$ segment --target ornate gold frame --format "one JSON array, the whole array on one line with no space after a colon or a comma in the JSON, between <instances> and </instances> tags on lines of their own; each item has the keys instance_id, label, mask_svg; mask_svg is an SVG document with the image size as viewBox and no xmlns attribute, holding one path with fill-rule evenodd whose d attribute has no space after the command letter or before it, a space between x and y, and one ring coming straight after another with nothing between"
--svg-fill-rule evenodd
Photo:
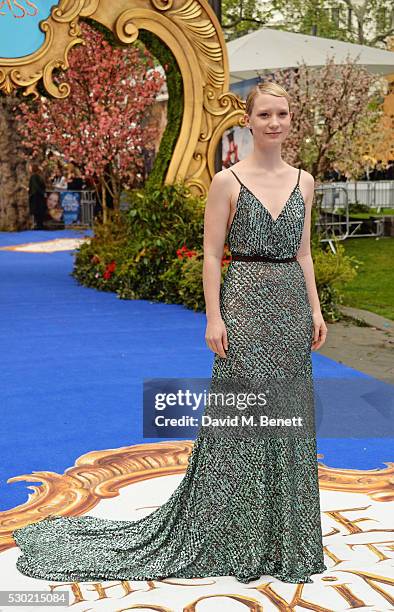
<instances>
[{"instance_id":1,"label":"ornate gold frame","mask_svg":"<svg viewBox=\"0 0 394 612\"><path fill-rule=\"evenodd\" d=\"M63 475L52 472L35 472L10 478L7 483L20 481L43 482L39 486L31 484L28 488L34 490L27 502L7 511L0 513L0 552L16 545L11 535L13 530L51 515L74 516L86 514L102 500L117 496L121 488L137 482L167 475L183 474L187 468L189 456L193 446L193 441L165 441L86 453L77 459L74 466L67 469ZM376 502L394 501L393 487L394 463L386 463L387 468L372 470L356 470L331 468L319 462L319 486L323 490L364 493Z\"/></svg>"},{"instance_id":2,"label":"ornate gold frame","mask_svg":"<svg viewBox=\"0 0 394 612\"><path fill-rule=\"evenodd\" d=\"M183 179L195 194L205 196L215 171L215 153L217 145L224 131L235 124L243 126L244 102L228 90L229 84L228 57L222 30L214 12L206 0L102 0L60 0L58 6L52 8L50 17L41 23L41 28L45 33L45 41L40 49L31 55L13 60L0 58L0 89L8 94L17 88L24 88L24 95L37 95L37 85L41 78L46 89L53 97L62 98L69 94L70 88L68 84L57 87L53 80L53 71L57 68L66 70L68 66L68 53L73 46L83 42L78 21L80 17L88 17L107 27L124 43L132 43L137 39L140 28L148 30L156 35L170 48L176 59L182 76L184 89L184 113L180 132L165 179L166 184Z\"/></svg>"}]
</instances>

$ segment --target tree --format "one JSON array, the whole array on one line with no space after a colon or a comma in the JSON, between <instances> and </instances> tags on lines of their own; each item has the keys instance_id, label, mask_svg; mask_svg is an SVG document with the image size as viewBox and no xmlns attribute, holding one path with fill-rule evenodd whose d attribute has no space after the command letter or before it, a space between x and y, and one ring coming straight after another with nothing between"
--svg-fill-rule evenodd
<instances>
[{"instance_id":1,"label":"tree","mask_svg":"<svg viewBox=\"0 0 394 612\"><path fill-rule=\"evenodd\" d=\"M390 37L394 35L394 24L392 4L392 0L268 0L260 3L254 0L223 0L222 19L222 25L228 40L238 37L265 26L279 29L351 42L365 45L387 47Z\"/></svg>"},{"instance_id":2,"label":"tree","mask_svg":"<svg viewBox=\"0 0 394 612\"><path fill-rule=\"evenodd\" d=\"M68 81L71 87L70 96L60 100L44 96L20 105L19 129L24 139L24 144L31 157L44 161L44 165L49 163L49 153L56 153L67 162L72 162L80 171L83 178L93 179L98 189L103 205L104 221L106 217L105 195L108 190L113 199L114 208L118 208L122 189L131 186L138 172L143 166L143 145L154 142L158 135L158 127L146 125L147 114L165 80L154 67L153 59L148 50L139 45L113 46L102 33L84 22L80 26L86 45L72 48L69 59L70 69L57 77L58 84Z\"/></svg>"},{"instance_id":3,"label":"tree","mask_svg":"<svg viewBox=\"0 0 394 612\"><path fill-rule=\"evenodd\" d=\"M392 129L392 120L383 114L383 97L387 87L387 81L382 77L371 74L348 58L345 63L337 65L331 57L324 67L318 69L309 67L304 62L294 71L277 71L267 80L273 80L285 87L291 96L294 116L290 133L284 144L283 154L289 163L301 163L317 180L322 181L327 172L334 169L350 179L355 179L364 173L368 164L367 160L383 140L388 129ZM391 120L391 126L386 125Z\"/></svg>"},{"instance_id":4,"label":"tree","mask_svg":"<svg viewBox=\"0 0 394 612\"><path fill-rule=\"evenodd\" d=\"M0 96L0 231L14 231L23 229L28 226L29 219L28 196L28 181L26 165L23 155L23 150L21 139L16 132L16 119L14 109L17 98L10 96Z\"/></svg>"},{"instance_id":5,"label":"tree","mask_svg":"<svg viewBox=\"0 0 394 612\"><path fill-rule=\"evenodd\" d=\"M271 0L264 2L258 2L255 0L241 0L241 2L234 0L222 0L222 20L221 24L225 34L226 40L231 40L247 34L252 31L256 30L268 25L271 21L275 12Z\"/></svg>"},{"instance_id":6,"label":"tree","mask_svg":"<svg viewBox=\"0 0 394 612\"><path fill-rule=\"evenodd\" d=\"M392 0L272 0L275 9L281 13L284 24L291 25L291 30L364 45L387 47L390 37L394 34L394 26Z\"/></svg>"}]
</instances>

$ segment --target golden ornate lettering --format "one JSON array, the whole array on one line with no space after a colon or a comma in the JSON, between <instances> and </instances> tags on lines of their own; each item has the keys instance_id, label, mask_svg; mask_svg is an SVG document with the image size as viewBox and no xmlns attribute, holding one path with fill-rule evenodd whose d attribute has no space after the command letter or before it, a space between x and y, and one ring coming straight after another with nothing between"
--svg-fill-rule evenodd
<instances>
[{"instance_id":1,"label":"golden ornate lettering","mask_svg":"<svg viewBox=\"0 0 394 612\"><path fill-rule=\"evenodd\" d=\"M264 583L255 587L254 588L267 597L271 602L277 606L278 611L283 612L292 612L298 606L311 610L314 612L332 612L332 609L321 606L319 604L303 599L302 593L303 595L304 584L299 584L297 585L293 596L290 602L286 601L284 597L280 596L271 586L272 582L268 583Z\"/></svg>"},{"instance_id":2,"label":"golden ornate lettering","mask_svg":"<svg viewBox=\"0 0 394 612\"><path fill-rule=\"evenodd\" d=\"M70 583L64 583L56 585L48 585L51 592L58 588L65 591L65 587L70 587L72 593L74 597L74 601L70 605L77 604L87 600L83 596L79 583L75 582Z\"/></svg>"},{"instance_id":3,"label":"golden ornate lettering","mask_svg":"<svg viewBox=\"0 0 394 612\"><path fill-rule=\"evenodd\" d=\"M223 598L232 600L243 604L246 608L252 612L263 612L264 608L256 599L240 595L234 594L217 594L203 595L195 600L189 604L183 607L183 612L196 612L196 607L198 603L212 599L218 598L222 599ZM219 607L221 607L219 603Z\"/></svg>"},{"instance_id":4,"label":"golden ornate lettering","mask_svg":"<svg viewBox=\"0 0 394 612\"><path fill-rule=\"evenodd\" d=\"M379 561L384 561L392 558L388 557L381 552L377 547L377 545L384 544L390 544L389 550L391 550L394 543L393 541L386 541L382 542L374 542L362 543L346 544L352 551L356 547L366 547L374 554L378 557Z\"/></svg>"},{"instance_id":5,"label":"golden ornate lettering","mask_svg":"<svg viewBox=\"0 0 394 612\"><path fill-rule=\"evenodd\" d=\"M362 517L355 519L350 519L342 515L342 513L347 512L351 512L367 510L371 506L369 505L364 507L350 508L341 509L339 510L325 511L325 513L343 526L351 534L362 533L366 533L369 531L364 531L358 527L357 523L364 522L370 520L374 521L375 520L368 517Z\"/></svg>"},{"instance_id":6,"label":"golden ornate lettering","mask_svg":"<svg viewBox=\"0 0 394 612\"><path fill-rule=\"evenodd\" d=\"M337 565L343 562L344 560L345 559L340 559L330 550L328 546L324 545L323 548L325 554L334 561L334 564Z\"/></svg>"},{"instance_id":7,"label":"golden ornate lettering","mask_svg":"<svg viewBox=\"0 0 394 612\"><path fill-rule=\"evenodd\" d=\"M116 587L120 586L124 592L122 598L137 591L137 590L132 588L129 581L123 580L122 581L116 582L108 586L103 586L101 582L86 585L86 588L89 592L96 591L99 597L96 601L109 598L106 592ZM150 587L149 591L153 589Z\"/></svg>"},{"instance_id":8,"label":"golden ornate lettering","mask_svg":"<svg viewBox=\"0 0 394 612\"><path fill-rule=\"evenodd\" d=\"M366 607L367 603L360 599L350 590L349 585L345 584L341 584L339 585L330 585L330 587L336 591L349 605L350 608L355 608Z\"/></svg>"},{"instance_id":9,"label":"golden ornate lettering","mask_svg":"<svg viewBox=\"0 0 394 612\"><path fill-rule=\"evenodd\" d=\"M387 585L394 586L394 579L384 576L382 576L368 572L365 572L357 570L339 570L342 572L351 574L359 577L363 579L369 586L383 597L390 605L394 606L394 598L375 583L382 583Z\"/></svg>"},{"instance_id":10,"label":"golden ornate lettering","mask_svg":"<svg viewBox=\"0 0 394 612\"><path fill-rule=\"evenodd\" d=\"M120 580L106 587L100 582L87 584L78 582L64 583L56 585L49 585L51 592L58 588L64 591L65 587L69 587L74 597L74 601L69 604L74 605L83 602L90 602L92 601L84 596L83 589L90 593L95 591L99 596L93 601L99 601L103 599L110 599L105 591L119 587L123 593L120 598L117 594L111 599L120 599L137 592L141 589L136 589L132 587L129 581L125 580ZM153 581L148 580L143 583L148 585L149 589L143 592L148 592L158 588Z\"/></svg>"},{"instance_id":11,"label":"golden ornate lettering","mask_svg":"<svg viewBox=\"0 0 394 612\"><path fill-rule=\"evenodd\" d=\"M75 599L70 605L74 605L82 602L91 603L93 602L83 596L83 588L89 592L96 591L99 597L93 601L108 599L116 600L136 594L139 590L132 587L129 581L122 580L105 587L101 582L90 584L68 583L49 585L51 592L58 588L62 590L69 586ZM298 607L307 609L313 612L332 612L333 608L328 608L315 601L303 598L304 584L294 585L295 590L290 601L276 592L272 587L272 581L260 584L255 587L248 587L268 599L279 612L295 612ZM252 597L234 593L210 593L199 597L182 607L183 612L196 612L198 603L209 599L222 598L227 598L240 603L253 612L263 612L264 608L263 603ZM331 584L338 581L337 576L325 576L321 581L328 583L326 588L330 588L349 605L349 610L379 604L372 604L371 601L366 602L355 594L352 590L352 586L347 583L337 584ZM363 579L372 589L386 600L390 605L394 604L393 598L375 582L394 586L394 579L364 571L350 570L338 570L343 572L355 575ZM145 607L158 612L173 612L163 605L146 603ZM108 596L107 591L120 586L123 594L119 597L113 592L113 597ZM141 606L136 602L130 605L115 612L125 612ZM167 584L181 584L188 587L202 587L201 583L187 585L180 583L161 580ZM154 581L148 580L143 583L148 584L151 590L159 588ZM323 601L328 598L321 594ZM90 608L85 611L95 608Z\"/></svg>"}]
</instances>

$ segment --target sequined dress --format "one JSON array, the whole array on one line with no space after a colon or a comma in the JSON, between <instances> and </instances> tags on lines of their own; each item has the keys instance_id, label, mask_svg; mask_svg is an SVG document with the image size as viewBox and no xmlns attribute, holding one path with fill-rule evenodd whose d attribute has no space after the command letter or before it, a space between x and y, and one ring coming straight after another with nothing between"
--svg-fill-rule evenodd
<instances>
[{"instance_id":1,"label":"sequined dress","mask_svg":"<svg viewBox=\"0 0 394 612\"><path fill-rule=\"evenodd\" d=\"M16 562L19 572L34 578L63 581L132 580L157 580L168 577L197 578L212 576L233 576L243 584L267 575L288 583L312 583L311 575L327 570L323 557L316 451L316 438L233 439L202 435L200 430L191 452L184 477L166 502L150 514L137 521L111 520L88 516L47 518L15 530L12 535L23 553ZM211 380L237 375L275 377L295 372L310 380L312 376L311 356L312 318L302 268L296 260L288 263L231 261L220 290L220 308L228 333L227 360L215 354ZM299 247L304 221L305 205L299 185L299 172L297 183L276 220L267 209L241 182L236 211L226 238L231 252L266 255L273 258L294 257Z\"/></svg>"}]
</instances>

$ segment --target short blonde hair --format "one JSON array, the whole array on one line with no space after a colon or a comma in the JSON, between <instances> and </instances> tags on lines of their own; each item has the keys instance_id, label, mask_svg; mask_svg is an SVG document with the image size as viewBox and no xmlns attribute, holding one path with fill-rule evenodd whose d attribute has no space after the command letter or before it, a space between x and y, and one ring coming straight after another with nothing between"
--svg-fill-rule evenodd
<instances>
[{"instance_id":1,"label":"short blonde hair","mask_svg":"<svg viewBox=\"0 0 394 612\"><path fill-rule=\"evenodd\" d=\"M283 97L288 101L289 109L291 112L291 100L290 96L286 90L281 86L275 82L268 81L264 81L257 84L250 90L247 96L246 101L246 107L245 112L250 116L252 112L256 96L260 93L273 95Z\"/></svg>"}]
</instances>

